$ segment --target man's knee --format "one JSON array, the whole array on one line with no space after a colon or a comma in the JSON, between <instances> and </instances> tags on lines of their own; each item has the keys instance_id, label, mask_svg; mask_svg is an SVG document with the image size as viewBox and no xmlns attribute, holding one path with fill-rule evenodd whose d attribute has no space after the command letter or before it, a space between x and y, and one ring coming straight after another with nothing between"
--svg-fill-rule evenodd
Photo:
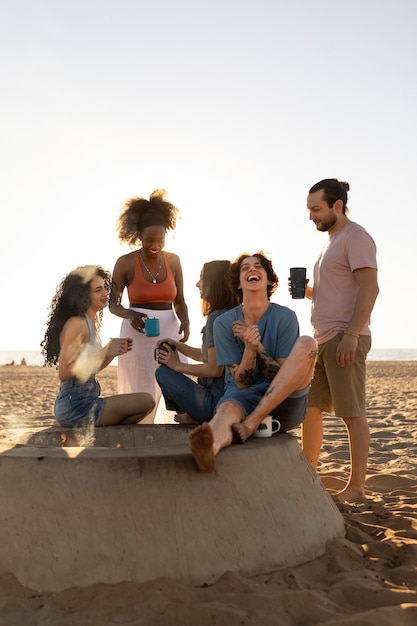
<instances>
[{"instance_id":1,"label":"man's knee","mask_svg":"<svg viewBox=\"0 0 417 626\"><path fill-rule=\"evenodd\" d=\"M229 421L232 423L242 421L245 415L242 407L238 403L231 400L227 400L222 402L217 407L213 418L221 419Z\"/></svg>"},{"instance_id":2,"label":"man's knee","mask_svg":"<svg viewBox=\"0 0 417 626\"><path fill-rule=\"evenodd\" d=\"M303 335L298 338L297 342L304 351L308 354L316 357L318 349L318 345L316 340L312 337L307 335Z\"/></svg>"}]
</instances>

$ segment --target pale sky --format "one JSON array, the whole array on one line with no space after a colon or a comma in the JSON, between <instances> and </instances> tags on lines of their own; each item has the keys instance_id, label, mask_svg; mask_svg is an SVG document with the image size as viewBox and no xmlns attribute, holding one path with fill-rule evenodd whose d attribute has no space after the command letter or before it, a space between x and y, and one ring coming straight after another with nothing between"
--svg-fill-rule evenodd
<instances>
[{"instance_id":1,"label":"pale sky","mask_svg":"<svg viewBox=\"0 0 417 626\"><path fill-rule=\"evenodd\" d=\"M380 293L372 318L373 348L417 348L415 271L416 261L416 219L417 3L413 0L213 0L207 3L193 0L0 0L1 112L0 124L1 224L0 236L2 311L0 350L37 350L43 337L51 298L62 277L77 266L97 262L111 271L117 258L130 250L118 242L115 225L122 203L132 195L148 196L154 188L165 188L182 215L175 237L167 237L166 249L178 253L183 265L186 299L191 312L191 345L200 345L202 321L197 283L202 263L218 258L234 259L241 253L261 249L270 255L282 283L272 300L295 309L303 333L311 333L309 301L291 301L286 287L290 265L306 266L310 278L315 260L328 237L307 220L306 198L309 187L322 178L335 177L350 182L350 218L366 227L377 243ZM106 311L102 337L117 336L121 320Z\"/></svg>"}]
</instances>

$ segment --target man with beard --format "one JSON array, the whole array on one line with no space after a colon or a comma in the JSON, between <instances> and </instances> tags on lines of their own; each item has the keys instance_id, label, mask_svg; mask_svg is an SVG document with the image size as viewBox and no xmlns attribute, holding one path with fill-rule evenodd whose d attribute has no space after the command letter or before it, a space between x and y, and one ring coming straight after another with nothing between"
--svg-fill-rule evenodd
<instances>
[{"instance_id":1,"label":"man with beard","mask_svg":"<svg viewBox=\"0 0 417 626\"><path fill-rule=\"evenodd\" d=\"M365 412L365 402L366 356L371 347L370 318L378 293L376 247L373 240L363 227L348 219L347 196L350 184L333 179L325 179L314 185L309 192L307 203L310 218L320 232L328 232L329 238L314 267L314 284L306 286L306 297L312 300L311 321L319 348L314 376L309 394L307 414L302 426L302 442L304 451L314 468L317 468L323 434L322 412L333 412L344 421L348 433L351 465L349 481L338 494L340 501L360 501L364 498L367 463L370 444L370 434Z\"/></svg>"}]
</instances>

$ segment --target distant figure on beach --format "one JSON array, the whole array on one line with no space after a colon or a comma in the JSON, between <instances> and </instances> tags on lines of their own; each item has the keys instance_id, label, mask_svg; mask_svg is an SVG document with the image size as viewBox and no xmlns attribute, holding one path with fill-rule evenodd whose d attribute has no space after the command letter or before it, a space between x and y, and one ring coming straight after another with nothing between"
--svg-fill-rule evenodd
<instances>
[{"instance_id":1,"label":"distant figure on beach","mask_svg":"<svg viewBox=\"0 0 417 626\"><path fill-rule=\"evenodd\" d=\"M96 426L106 426L120 424L134 424L140 421L153 410L155 403L153 397L147 393L136 393L104 397L100 395L100 385L95 376L98 371L103 369L117 356L126 354L131 348L130 340L126 338L111 339L105 347L101 346L99 335L104 308L108 305L110 282L109 273L99 266L89 265L76 268L65 277L57 288L51 304L45 337L41 344L45 365L58 365L59 378L61 382L54 409L56 421L62 426L71 427L92 424Z\"/></svg>"},{"instance_id":2,"label":"distant figure on beach","mask_svg":"<svg viewBox=\"0 0 417 626\"><path fill-rule=\"evenodd\" d=\"M155 399L157 407L162 394L155 378L155 371L157 364L153 355L159 337L148 337L143 332L146 317L159 317L160 337L168 337L185 343L189 336L189 324L188 309L184 298L182 265L178 256L170 252L163 252L167 230L175 230L178 211L176 207L165 198L165 190L154 190L148 200L141 197L134 197L126 201L117 222L119 241L127 243L131 248L141 244L140 248L118 258L114 267L110 301L110 311L123 319L121 326L121 336L133 339L132 350L118 362L118 387L119 393L146 391L152 394ZM129 301L129 309L122 305L122 296L126 288ZM153 423L155 411L146 418L145 422Z\"/></svg>"},{"instance_id":3,"label":"distant figure on beach","mask_svg":"<svg viewBox=\"0 0 417 626\"><path fill-rule=\"evenodd\" d=\"M322 251L314 268L314 284L306 286L306 297L312 300L311 318L315 338L319 344L318 357L308 401L307 415L302 427L302 443L304 451L314 468L317 468L323 434L323 422L322 413L334 411L337 416L342 418L347 429L349 439L351 466L349 481L337 496L343 501L361 501L365 494L365 483L370 442L370 434L365 411L366 356L371 346L370 318L378 293L376 247L374 241L364 228L348 219L347 196L350 184L334 179L323 179L310 189L307 200L309 216L319 231L328 233L329 239Z\"/></svg>"},{"instance_id":4,"label":"distant figure on beach","mask_svg":"<svg viewBox=\"0 0 417 626\"><path fill-rule=\"evenodd\" d=\"M230 267L230 260L214 260L204 264L198 281L196 285L200 291L202 310L206 323L202 331L202 348L195 348L183 343L169 339L163 339L158 342L157 359L161 365L156 370L155 375L164 396L167 410L177 411L175 420L182 424L207 422L212 418L218 401L224 393L224 365L217 365L213 331L214 321L223 313L237 305L238 301L234 291L230 287L225 277ZM199 363L185 363L179 360L177 353L181 353ZM197 382L193 381L192 376L197 378Z\"/></svg>"},{"instance_id":5,"label":"distant figure on beach","mask_svg":"<svg viewBox=\"0 0 417 626\"><path fill-rule=\"evenodd\" d=\"M299 326L295 313L288 308L270 302L270 298L278 286L278 278L269 259L260 251L252 255L244 253L230 267L230 283L242 304L218 317L214 325L214 338L218 364L226 366L226 386L225 393L218 403L215 414L211 421L197 426L190 434L190 449L200 470L204 472L214 471L215 458L221 449L232 444L233 433L241 443L253 434L266 415L273 415L281 424L280 432L285 432L301 424L305 416L307 398L317 352L316 340L307 336L299 337Z\"/></svg>"}]
</instances>

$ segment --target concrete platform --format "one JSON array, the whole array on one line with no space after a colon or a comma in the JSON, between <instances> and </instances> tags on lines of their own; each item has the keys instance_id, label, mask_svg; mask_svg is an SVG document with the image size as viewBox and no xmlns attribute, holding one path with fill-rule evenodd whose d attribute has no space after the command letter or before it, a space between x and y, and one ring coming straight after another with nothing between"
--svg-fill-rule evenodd
<instances>
[{"instance_id":1,"label":"concrete platform","mask_svg":"<svg viewBox=\"0 0 417 626\"><path fill-rule=\"evenodd\" d=\"M93 429L91 433L80 433L90 437L88 447L77 445L80 434L56 427L39 432L10 432L10 441L0 446L0 572L12 572L21 583L35 590L52 592L75 586L85 586L99 582L145 581L160 577L168 577L190 585L212 584L228 570L250 576L304 563L324 553L327 541L345 535L343 518L305 457L296 439L290 435L280 434L268 439L250 439L244 446L232 445L218 456L216 472L207 475L199 473L188 450L188 427L167 425L143 425Z\"/></svg>"}]
</instances>

